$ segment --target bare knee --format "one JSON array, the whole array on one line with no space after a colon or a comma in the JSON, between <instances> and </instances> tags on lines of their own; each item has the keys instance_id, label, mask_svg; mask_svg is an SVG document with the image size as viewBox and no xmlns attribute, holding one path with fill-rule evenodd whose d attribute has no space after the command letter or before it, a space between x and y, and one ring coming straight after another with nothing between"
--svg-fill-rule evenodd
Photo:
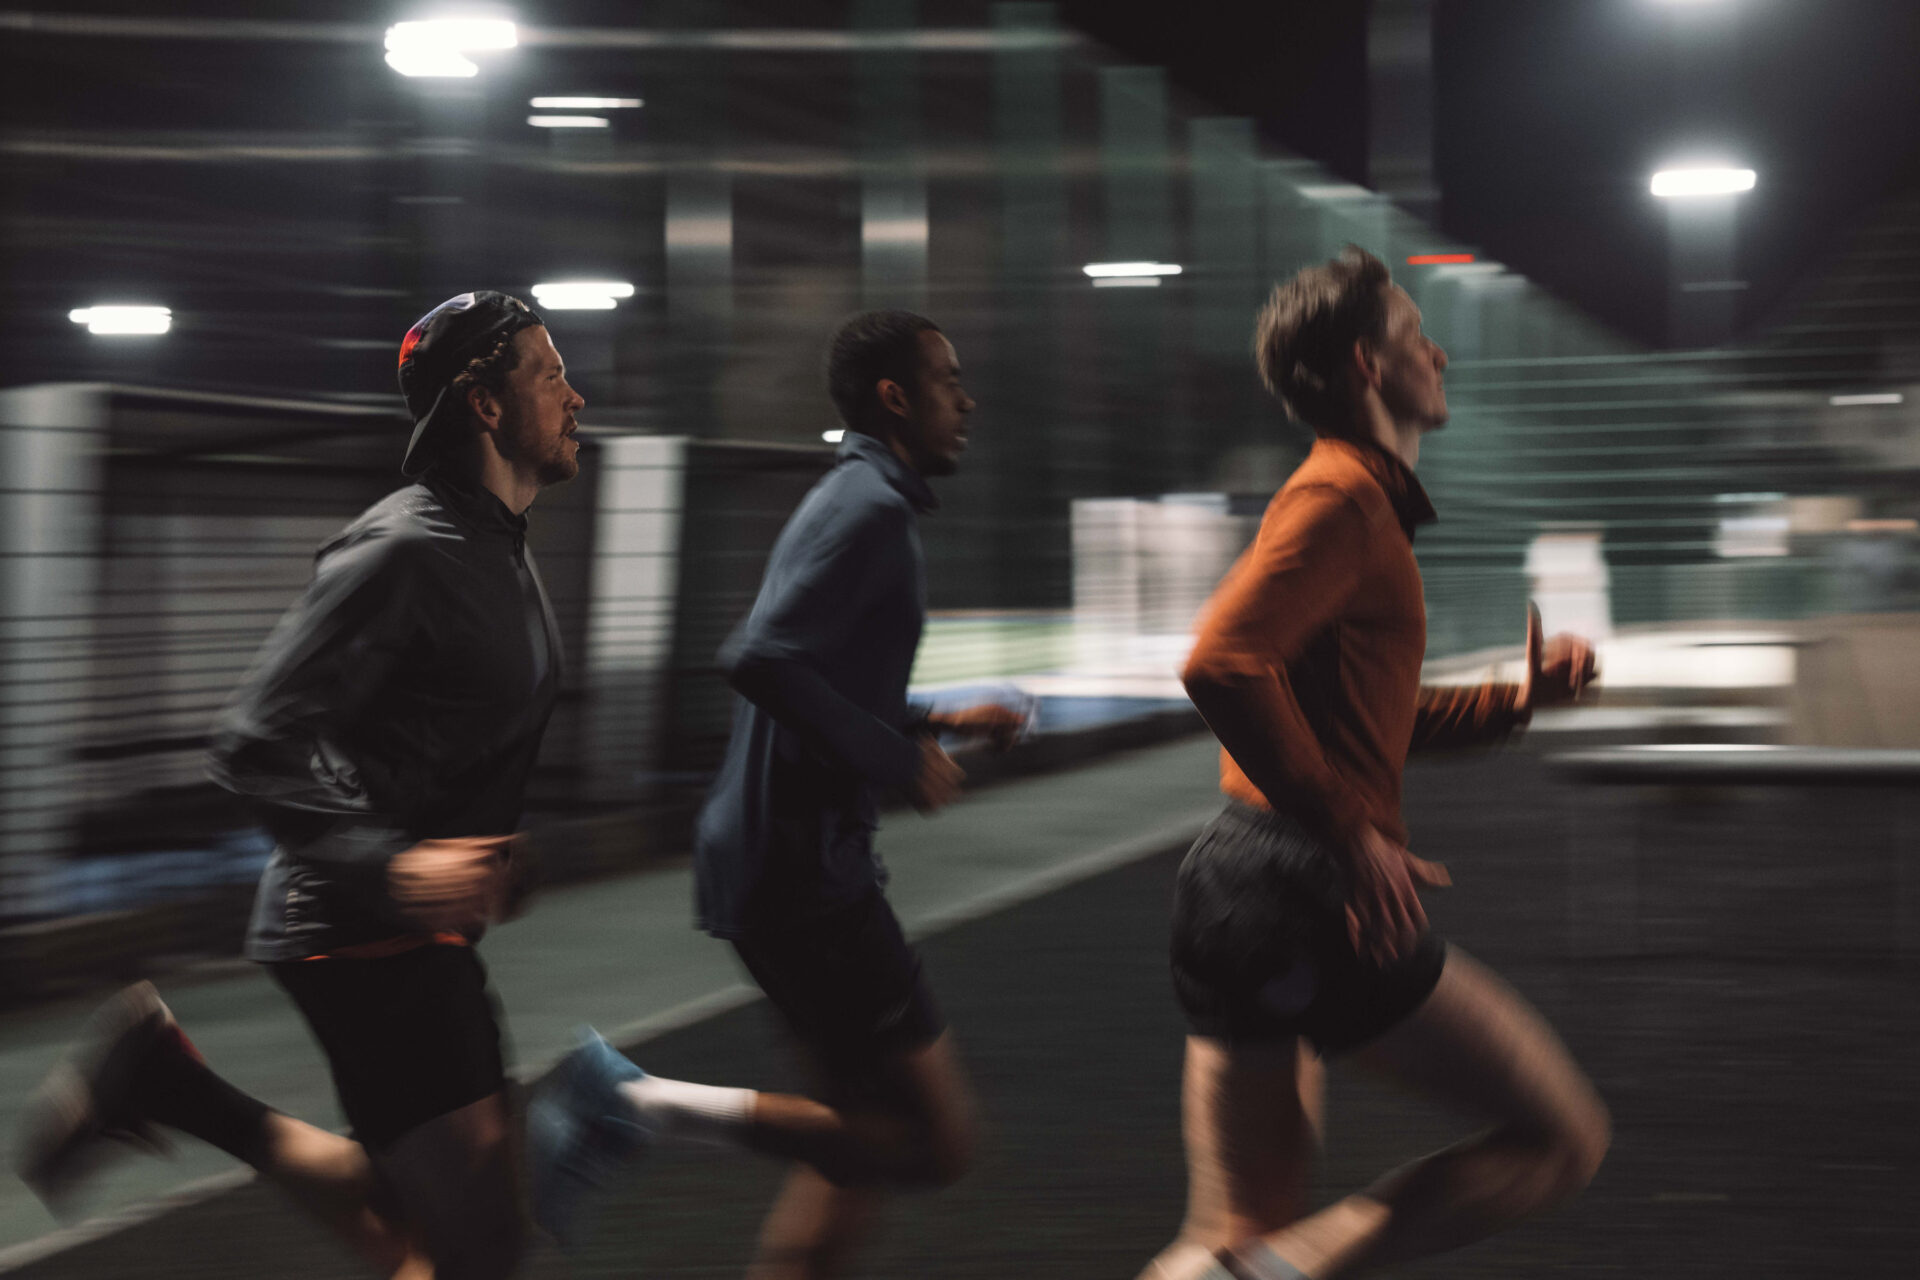
<instances>
[{"instance_id":1,"label":"bare knee","mask_svg":"<svg viewBox=\"0 0 1920 1280\"><path fill-rule=\"evenodd\" d=\"M1570 1196L1587 1186L1597 1173L1610 1147L1612 1131L1609 1112L1599 1097L1593 1096L1569 1134L1567 1145L1566 1194Z\"/></svg>"},{"instance_id":2,"label":"bare knee","mask_svg":"<svg viewBox=\"0 0 1920 1280\"><path fill-rule=\"evenodd\" d=\"M972 1167L976 1142L976 1123L972 1093L962 1074L949 1037L945 1033L931 1045L912 1051L896 1062L884 1105L905 1124L910 1151L888 1181L907 1189L938 1189L954 1184Z\"/></svg>"},{"instance_id":3,"label":"bare knee","mask_svg":"<svg viewBox=\"0 0 1920 1280\"><path fill-rule=\"evenodd\" d=\"M926 1142L922 1185L930 1189L944 1188L953 1184L966 1174L973 1165L977 1142L971 1121L959 1120L936 1125Z\"/></svg>"},{"instance_id":4,"label":"bare knee","mask_svg":"<svg viewBox=\"0 0 1920 1280\"><path fill-rule=\"evenodd\" d=\"M815 1164L816 1169L830 1182L843 1189L885 1186L900 1190L938 1190L956 1183L973 1165L975 1139L971 1120L956 1115L923 1116L871 1114L854 1123L864 1131L864 1140Z\"/></svg>"},{"instance_id":5,"label":"bare knee","mask_svg":"<svg viewBox=\"0 0 1920 1280\"><path fill-rule=\"evenodd\" d=\"M504 1097L495 1095L415 1127L375 1157L405 1220L433 1265L436 1280L498 1280L515 1272L528 1248L528 1229L514 1168Z\"/></svg>"},{"instance_id":6,"label":"bare knee","mask_svg":"<svg viewBox=\"0 0 1920 1280\"><path fill-rule=\"evenodd\" d=\"M1545 1199L1555 1203L1569 1199L1584 1189L1596 1175L1609 1149L1611 1140L1611 1120L1605 1105L1595 1096L1590 1095L1580 1105L1557 1117L1551 1127L1531 1136L1542 1148L1542 1159L1549 1188Z\"/></svg>"},{"instance_id":7,"label":"bare knee","mask_svg":"<svg viewBox=\"0 0 1920 1280\"><path fill-rule=\"evenodd\" d=\"M889 1169L878 1171L879 1176L854 1177L853 1184L882 1182L902 1190L937 1190L953 1185L972 1167L975 1141L971 1123L954 1117L923 1118L910 1123L911 1135L899 1160Z\"/></svg>"}]
</instances>

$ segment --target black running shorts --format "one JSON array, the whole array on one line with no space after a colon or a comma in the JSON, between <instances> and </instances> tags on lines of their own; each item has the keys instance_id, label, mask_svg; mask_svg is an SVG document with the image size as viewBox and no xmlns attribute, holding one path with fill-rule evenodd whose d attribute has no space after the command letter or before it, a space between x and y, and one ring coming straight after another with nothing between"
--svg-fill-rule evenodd
<instances>
[{"instance_id":1,"label":"black running shorts","mask_svg":"<svg viewBox=\"0 0 1920 1280\"><path fill-rule=\"evenodd\" d=\"M1436 986L1447 956L1444 941L1424 931L1411 953L1383 967L1355 953L1347 933L1348 872L1341 857L1288 816L1233 802L1205 828L1180 866L1176 885L1171 953L1175 990L1192 1033L1238 1044L1263 1044L1303 1035L1326 1057L1374 1039L1416 1010Z\"/></svg>"},{"instance_id":2,"label":"black running shorts","mask_svg":"<svg viewBox=\"0 0 1920 1280\"><path fill-rule=\"evenodd\" d=\"M376 959L325 958L271 963L268 968L302 1012L329 1062L336 1092L356 1139L376 1153L419 1125L499 1092L506 1086L498 1004L488 987L485 969L472 947L435 944Z\"/></svg>"},{"instance_id":3,"label":"black running shorts","mask_svg":"<svg viewBox=\"0 0 1920 1280\"><path fill-rule=\"evenodd\" d=\"M732 942L741 961L799 1040L837 1077L863 1077L887 1059L930 1044L945 1031L945 1022L924 979L920 958L907 941L884 893L876 885L852 902L814 914L759 927Z\"/></svg>"}]
</instances>

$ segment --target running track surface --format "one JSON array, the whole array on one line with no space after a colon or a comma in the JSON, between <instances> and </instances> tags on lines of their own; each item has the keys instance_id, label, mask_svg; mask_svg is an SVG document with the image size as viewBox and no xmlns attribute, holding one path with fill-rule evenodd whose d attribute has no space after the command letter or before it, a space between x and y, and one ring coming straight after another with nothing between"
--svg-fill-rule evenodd
<instances>
[{"instance_id":1,"label":"running track surface","mask_svg":"<svg viewBox=\"0 0 1920 1280\"><path fill-rule=\"evenodd\" d=\"M1578 794L1551 781L1530 752L1422 767L1409 775L1408 810L1418 852L1449 860L1458 887L1431 902L1439 927L1504 973L1556 1023L1615 1111L1616 1146L1594 1186L1569 1208L1469 1250L1400 1270L1410 1276L1619 1277L1909 1276L1920 1242L1910 1199L1920 1170L1920 1127L1910 1082L1920 1031L1913 960L1898 959L1899 873L1891 823L1841 794L1746 793L1639 799L1629 793ZM988 1132L978 1167L952 1191L897 1201L854 1274L866 1276L1127 1278L1175 1231L1183 1194L1176 1106L1181 1037L1164 970L1165 917L1177 853L1156 854L935 933L922 948L981 1096ZM531 1276L737 1277L780 1171L745 1154L682 1150L656 1156L615 1190L593 1246L569 1261L543 1245L527 1268ZM323 1236L256 1184L26 1266L13 1274L36 1277L351 1277L363 1272ZM1353 1188L1400 1159L1444 1142L1464 1127L1336 1068L1331 1078L1323 1193ZM751 1004L648 1040L633 1050L645 1067L667 1075L772 1088L793 1083L765 1008ZM1570 838L1594 824L1637 840L1635 944L1603 958L1567 954Z\"/></svg>"}]
</instances>

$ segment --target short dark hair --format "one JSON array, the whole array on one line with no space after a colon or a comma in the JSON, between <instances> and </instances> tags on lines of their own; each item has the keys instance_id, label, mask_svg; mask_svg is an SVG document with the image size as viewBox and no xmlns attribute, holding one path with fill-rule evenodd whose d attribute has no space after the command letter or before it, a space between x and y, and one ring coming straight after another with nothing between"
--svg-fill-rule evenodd
<instances>
[{"instance_id":1,"label":"short dark hair","mask_svg":"<svg viewBox=\"0 0 1920 1280\"><path fill-rule=\"evenodd\" d=\"M929 331L939 332L939 326L926 317L904 310L890 309L857 313L841 323L829 346L826 361L827 389L845 426L862 431L872 424L879 409L876 386L881 379L893 380L911 389L916 388L921 361L919 334Z\"/></svg>"},{"instance_id":2,"label":"short dark hair","mask_svg":"<svg viewBox=\"0 0 1920 1280\"><path fill-rule=\"evenodd\" d=\"M476 386L484 387L496 396L503 396L507 378L519 365L522 355L515 343L518 331L502 337L486 351L472 359L450 382L451 391L466 408L466 417L472 416L469 398L469 391Z\"/></svg>"},{"instance_id":3,"label":"short dark hair","mask_svg":"<svg viewBox=\"0 0 1920 1280\"><path fill-rule=\"evenodd\" d=\"M1336 259L1302 270L1276 287L1256 320L1254 352L1260 376L1267 389L1280 398L1289 415L1319 430L1337 430L1348 401L1344 368L1355 341L1383 342L1386 334L1387 291L1393 280L1385 262L1350 243Z\"/></svg>"}]
</instances>

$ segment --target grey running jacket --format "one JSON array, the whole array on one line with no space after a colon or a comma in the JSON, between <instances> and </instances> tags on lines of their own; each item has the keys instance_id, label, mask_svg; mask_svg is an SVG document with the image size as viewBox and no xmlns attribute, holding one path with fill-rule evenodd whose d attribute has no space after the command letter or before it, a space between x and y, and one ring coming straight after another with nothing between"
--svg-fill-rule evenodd
<instances>
[{"instance_id":1,"label":"grey running jacket","mask_svg":"<svg viewBox=\"0 0 1920 1280\"><path fill-rule=\"evenodd\" d=\"M257 802L277 845L258 891L245 954L260 962L299 959L407 935L387 893L386 862L422 838L512 833L559 683L561 654L557 625L525 543L526 522L489 493L432 473L376 504L320 549L310 586L271 634L215 730L208 772L224 788Z\"/></svg>"}]
</instances>

